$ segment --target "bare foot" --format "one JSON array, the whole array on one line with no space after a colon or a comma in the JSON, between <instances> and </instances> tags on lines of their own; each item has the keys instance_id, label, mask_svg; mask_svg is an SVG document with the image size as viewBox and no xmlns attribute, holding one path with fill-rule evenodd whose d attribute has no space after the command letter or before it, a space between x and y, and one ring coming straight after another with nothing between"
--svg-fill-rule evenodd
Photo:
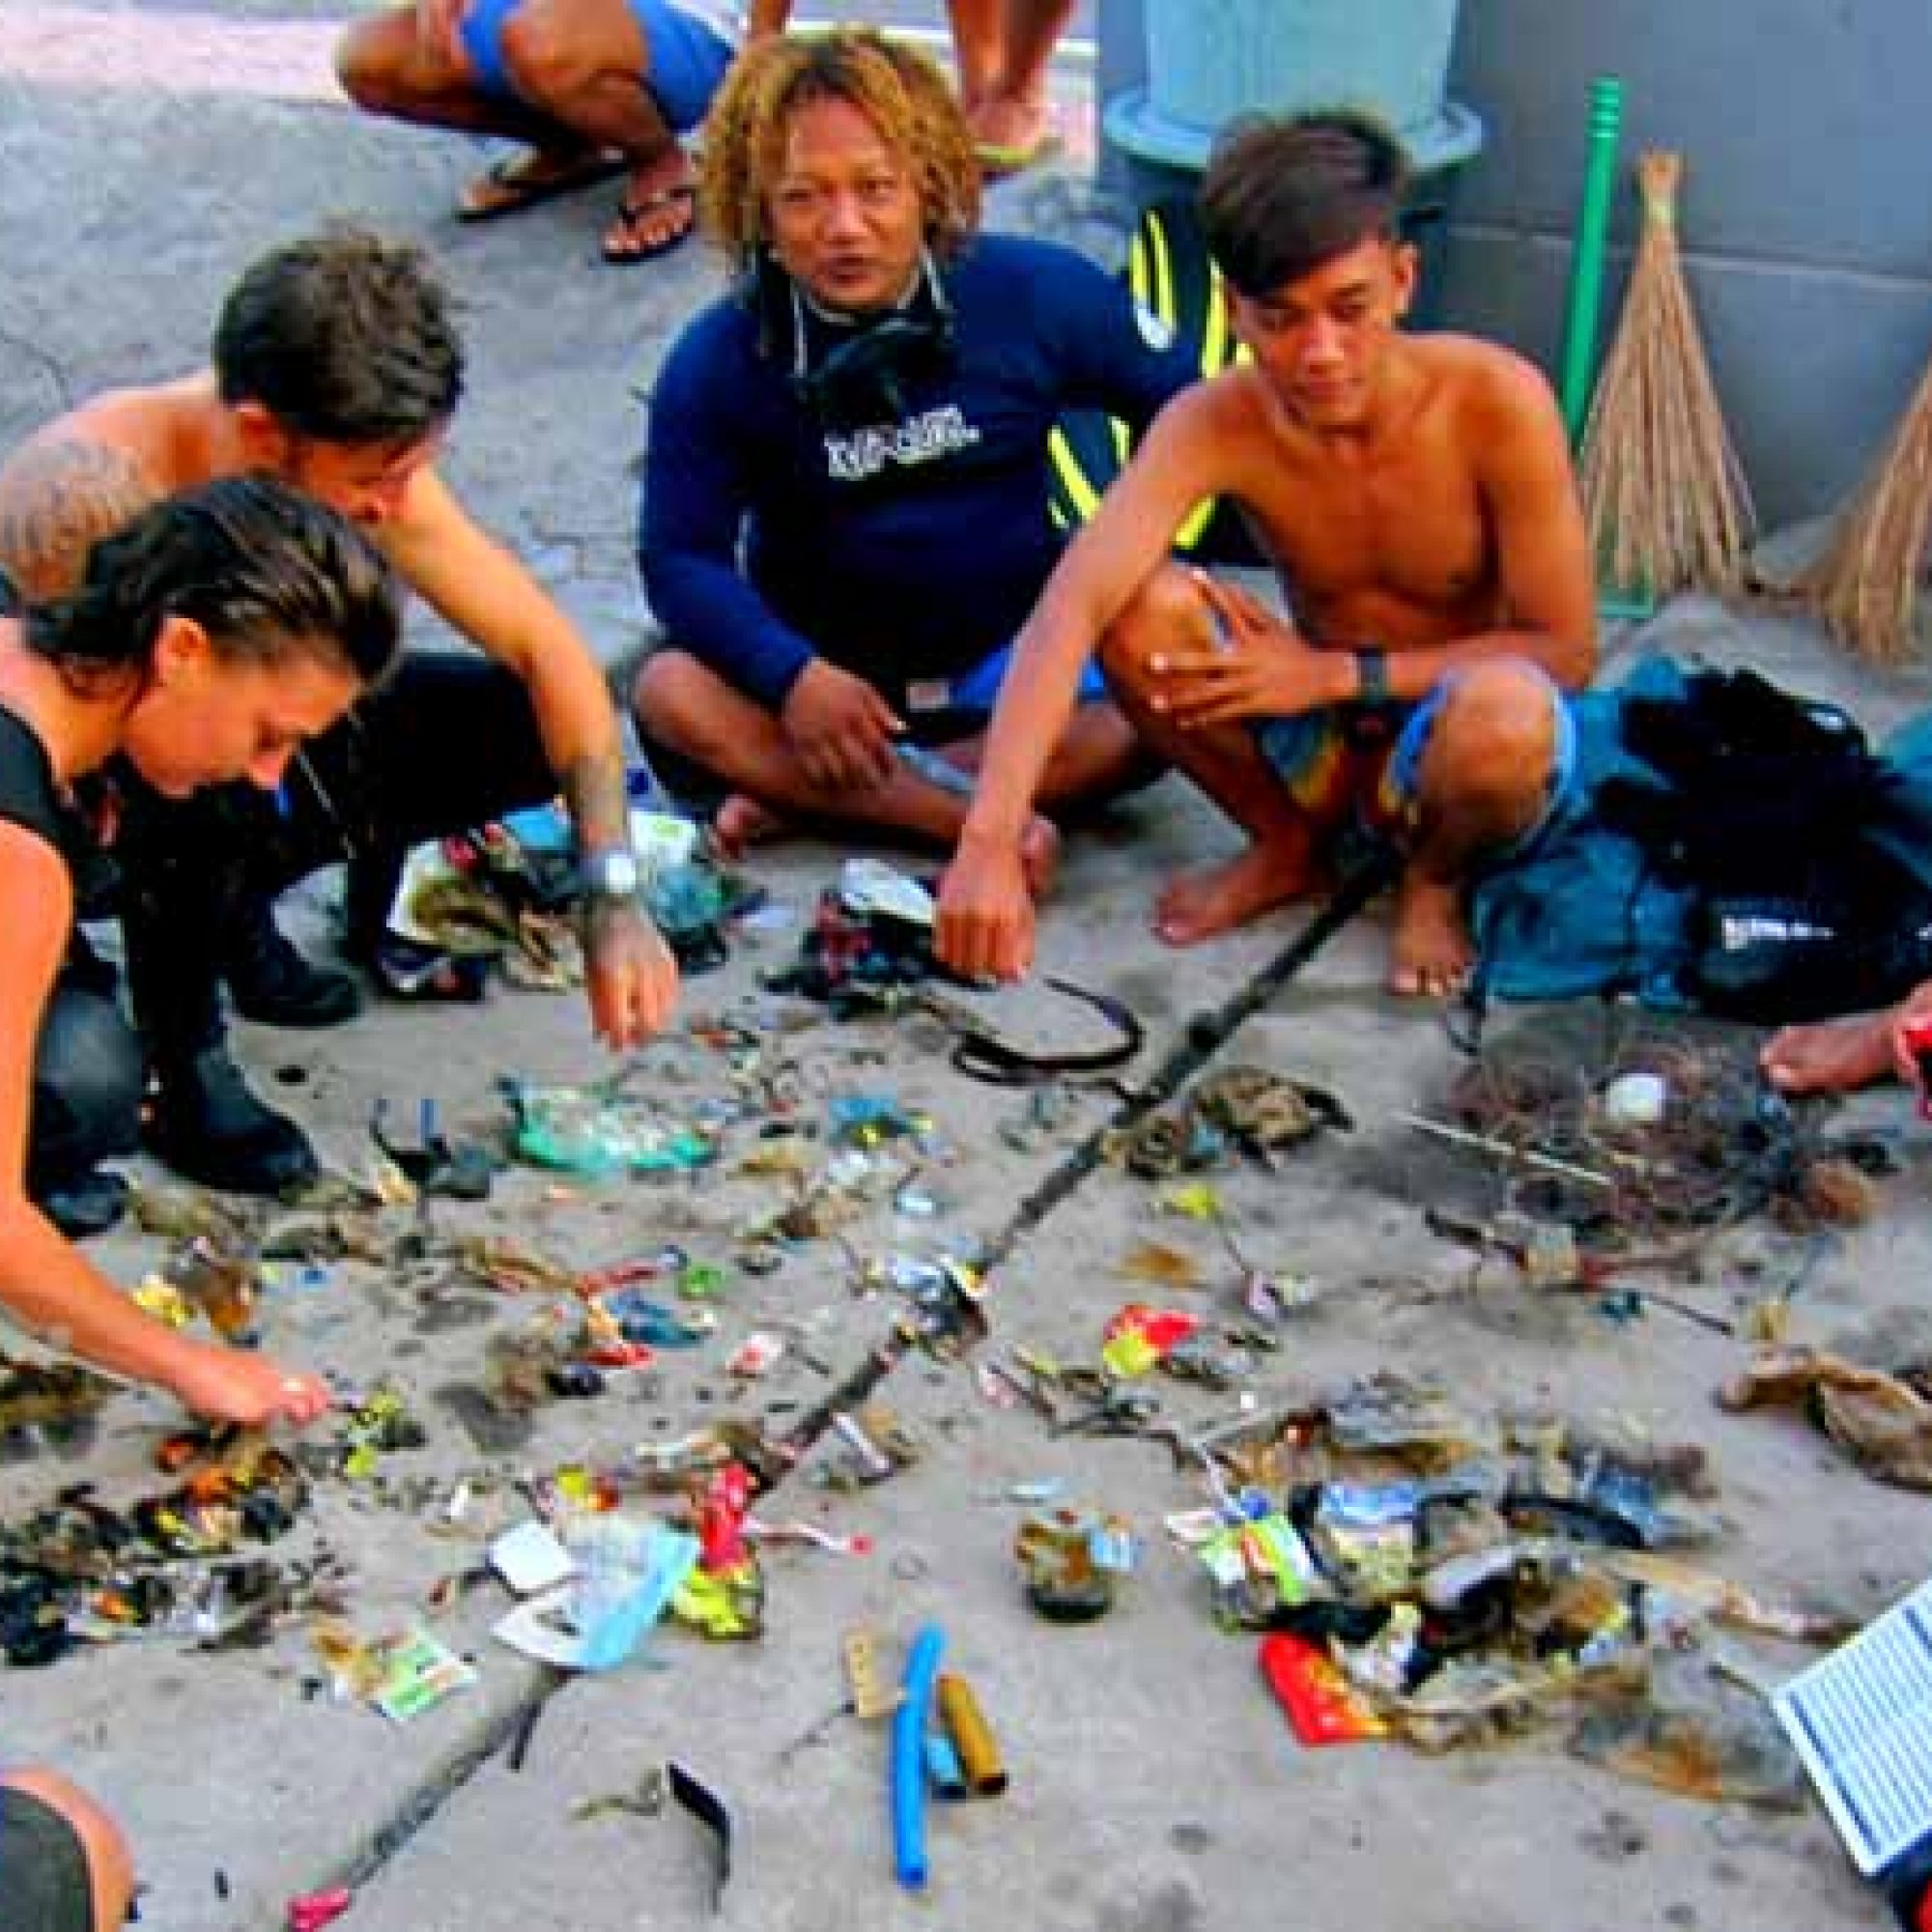
<instances>
[{"instance_id":1,"label":"bare foot","mask_svg":"<svg viewBox=\"0 0 1932 1932\"><path fill-rule=\"evenodd\" d=\"M1044 97L1024 98L1002 95L989 97L970 110L968 118L982 174L994 179L1025 169L1054 152L1061 143Z\"/></svg>"},{"instance_id":2,"label":"bare foot","mask_svg":"<svg viewBox=\"0 0 1932 1932\"><path fill-rule=\"evenodd\" d=\"M1871 1085L1890 1076L1894 1070L1890 1047L1892 1016L1882 1011L1781 1029L1763 1049L1759 1063L1770 1083L1782 1092L1793 1094L1841 1092Z\"/></svg>"},{"instance_id":3,"label":"bare foot","mask_svg":"<svg viewBox=\"0 0 1932 1932\"><path fill-rule=\"evenodd\" d=\"M1043 816L1035 815L1023 836L1021 843L1021 859L1024 878L1030 894L1037 903L1050 892L1058 867L1061 843L1060 835L1052 823Z\"/></svg>"},{"instance_id":4,"label":"bare foot","mask_svg":"<svg viewBox=\"0 0 1932 1932\"><path fill-rule=\"evenodd\" d=\"M605 261L615 266L634 266L661 256L689 238L695 228L696 188L689 158L681 148L675 147L632 169L616 216L606 232L600 248Z\"/></svg>"},{"instance_id":5,"label":"bare foot","mask_svg":"<svg viewBox=\"0 0 1932 1932\"><path fill-rule=\"evenodd\" d=\"M790 823L781 814L746 794L733 793L722 802L714 815L711 830L712 842L722 856L734 862L743 858L750 847L783 835Z\"/></svg>"},{"instance_id":6,"label":"bare foot","mask_svg":"<svg viewBox=\"0 0 1932 1932\"><path fill-rule=\"evenodd\" d=\"M1406 997L1446 998L1460 991L1474 962L1474 950L1462 913L1460 888L1418 877L1413 871L1405 874L1397 894L1389 983L1392 991Z\"/></svg>"},{"instance_id":7,"label":"bare foot","mask_svg":"<svg viewBox=\"0 0 1932 1932\"><path fill-rule=\"evenodd\" d=\"M1177 948L1194 945L1246 923L1274 908L1305 896L1317 889L1320 875L1301 849L1286 852L1271 844L1251 843L1237 858L1222 866L1180 877L1163 892L1156 902L1153 929L1160 941Z\"/></svg>"}]
</instances>

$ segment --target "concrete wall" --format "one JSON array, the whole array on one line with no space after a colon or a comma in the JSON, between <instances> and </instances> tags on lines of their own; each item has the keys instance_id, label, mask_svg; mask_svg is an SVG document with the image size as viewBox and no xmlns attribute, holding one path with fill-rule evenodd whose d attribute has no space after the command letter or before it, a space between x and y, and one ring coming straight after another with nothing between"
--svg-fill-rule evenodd
<instances>
[{"instance_id":1,"label":"concrete wall","mask_svg":"<svg viewBox=\"0 0 1932 1932\"><path fill-rule=\"evenodd\" d=\"M1588 85L1596 73L1618 73L1626 83L1625 158L1646 146L1678 147L1688 157L1680 228L1719 391L1765 520L1772 525L1827 510L1862 470L1904 407L1932 351L1932 12L1926 0L1463 0L1451 93L1485 117L1489 144L1459 184L1438 309L1447 325L1499 336L1554 369L1583 155ZM1146 77L1139 0L1103 0L1100 76L1103 94ZM1619 195L1603 339L1613 329L1635 224L1634 192Z\"/></svg>"}]
</instances>

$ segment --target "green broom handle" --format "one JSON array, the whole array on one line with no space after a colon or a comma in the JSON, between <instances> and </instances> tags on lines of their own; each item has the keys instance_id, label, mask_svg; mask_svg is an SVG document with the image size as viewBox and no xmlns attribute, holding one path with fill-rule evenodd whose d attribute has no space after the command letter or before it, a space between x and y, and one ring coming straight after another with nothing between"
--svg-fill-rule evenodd
<instances>
[{"instance_id":1,"label":"green broom handle","mask_svg":"<svg viewBox=\"0 0 1932 1932\"><path fill-rule=\"evenodd\" d=\"M1564 419L1573 448L1580 445L1595 380L1595 350L1602 297L1609 211L1615 184L1623 104L1622 81L1605 75L1592 82L1585 178L1569 281L1560 387Z\"/></svg>"}]
</instances>

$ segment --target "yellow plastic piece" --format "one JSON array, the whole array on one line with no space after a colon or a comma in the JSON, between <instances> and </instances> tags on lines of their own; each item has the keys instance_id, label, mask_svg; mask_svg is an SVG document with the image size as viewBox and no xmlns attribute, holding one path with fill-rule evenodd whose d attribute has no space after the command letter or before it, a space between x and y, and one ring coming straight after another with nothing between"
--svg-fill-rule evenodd
<instances>
[{"instance_id":1,"label":"yellow plastic piece","mask_svg":"<svg viewBox=\"0 0 1932 1932\"><path fill-rule=\"evenodd\" d=\"M943 1722L956 1751L970 1791L977 1796L996 1796L1008 1789L1009 1777L1000 1756L998 1746L968 1681L955 1673L942 1672L937 1679L937 1703Z\"/></svg>"}]
</instances>

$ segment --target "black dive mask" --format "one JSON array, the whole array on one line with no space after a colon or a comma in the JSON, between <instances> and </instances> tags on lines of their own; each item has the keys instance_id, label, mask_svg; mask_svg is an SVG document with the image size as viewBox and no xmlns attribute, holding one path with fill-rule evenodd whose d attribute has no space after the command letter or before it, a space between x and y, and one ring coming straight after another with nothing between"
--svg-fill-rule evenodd
<instances>
[{"instance_id":1,"label":"black dive mask","mask_svg":"<svg viewBox=\"0 0 1932 1932\"><path fill-rule=\"evenodd\" d=\"M923 257L918 286L904 305L850 325L811 311L791 277L767 254L760 257L755 293L765 352L788 361L790 386L804 408L826 429L849 431L895 421L908 412L907 388L945 373L953 362L954 333L952 311L932 258Z\"/></svg>"}]
</instances>

